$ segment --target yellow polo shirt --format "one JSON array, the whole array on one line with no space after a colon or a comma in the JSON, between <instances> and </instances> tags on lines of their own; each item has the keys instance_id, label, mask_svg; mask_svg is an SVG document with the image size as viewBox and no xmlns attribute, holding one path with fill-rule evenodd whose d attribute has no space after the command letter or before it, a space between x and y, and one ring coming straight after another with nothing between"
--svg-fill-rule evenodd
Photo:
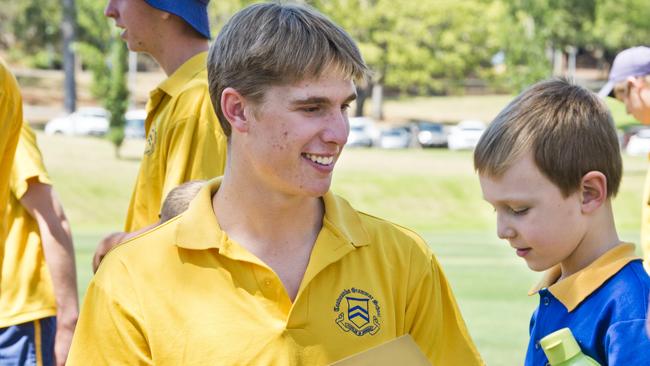
<instances>
[{"instance_id":1,"label":"yellow polo shirt","mask_svg":"<svg viewBox=\"0 0 650 366\"><path fill-rule=\"evenodd\" d=\"M56 306L51 277L45 261L38 225L36 221L21 204L19 200L27 192L29 179L37 179L40 183L52 184L44 166L41 154L36 143L36 136L28 124L24 122L21 132L10 180L11 194L6 217L8 228L7 239L5 243L4 258L0 288L0 328L6 327L56 315Z\"/></svg>"},{"instance_id":2,"label":"yellow polo shirt","mask_svg":"<svg viewBox=\"0 0 650 366\"><path fill-rule=\"evenodd\" d=\"M16 79L7 68L2 59L0 59L0 170L0 276L2 272L2 268L4 248L4 241L6 233L6 221L4 218L9 197L9 182L14 155L20 132L20 127L22 124L22 99Z\"/></svg>"},{"instance_id":3,"label":"yellow polo shirt","mask_svg":"<svg viewBox=\"0 0 650 366\"><path fill-rule=\"evenodd\" d=\"M646 271L650 273L650 168L646 176L646 177L643 195L642 207L641 230L641 246L643 254L644 260L644 267Z\"/></svg>"},{"instance_id":4,"label":"yellow polo shirt","mask_svg":"<svg viewBox=\"0 0 650 366\"><path fill-rule=\"evenodd\" d=\"M223 174L225 165L227 143L211 103L207 80L207 52L201 52L187 61L155 89L151 92L147 107L147 115L145 127L147 134L145 150L127 214L125 230L129 232L134 231L158 221L158 216L163 201L170 190L186 181L211 178Z\"/></svg>"},{"instance_id":5,"label":"yellow polo shirt","mask_svg":"<svg viewBox=\"0 0 650 366\"><path fill-rule=\"evenodd\" d=\"M230 238L221 230L213 212L211 198L221 182L219 178L208 183L197 195L185 213L140 236L113 249L105 259L87 291L68 360L68 365L211 365L325 365L402 335L409 333L434 365L481 365L482 361L468 333L449 285L435 257L420 237L408 230L385 221L356 211L344 200L330 193L324 195L325 216L300 288L294 302L290 300L278 276L263 262Z\"/></svg>"}]
</instances>

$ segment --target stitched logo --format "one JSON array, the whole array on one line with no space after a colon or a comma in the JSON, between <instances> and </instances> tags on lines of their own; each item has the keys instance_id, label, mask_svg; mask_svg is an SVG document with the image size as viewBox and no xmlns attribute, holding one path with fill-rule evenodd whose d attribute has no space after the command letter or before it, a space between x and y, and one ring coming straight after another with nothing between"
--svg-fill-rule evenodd
<instances>
[{"instance_id":1,"label":"stitched logo","mask_svg":"<svg viewBox=\"0 0 650 366\"><path fill-rule=\"evenodd\" d=\"M356 288L344 289L337 299L333 309L337 316L335 320L336 324L345 332L350 332L358 336L363 336L367 334L374 335L380 330L381 309L379 303L371 294L364 290Z\"/></svg>"},{"instance_id":2,"label":"stitched logo","mask_svg":"<svg viewBox=\"0 0 650 366\"><path fill-rule=\"evenodd\" d=\"M157 136L156 125L152 125L150 130L148 134L146 139L146 143L144 153L146 155L150 155L154 150L157 138Z\"/></svg>"}]
</instances>

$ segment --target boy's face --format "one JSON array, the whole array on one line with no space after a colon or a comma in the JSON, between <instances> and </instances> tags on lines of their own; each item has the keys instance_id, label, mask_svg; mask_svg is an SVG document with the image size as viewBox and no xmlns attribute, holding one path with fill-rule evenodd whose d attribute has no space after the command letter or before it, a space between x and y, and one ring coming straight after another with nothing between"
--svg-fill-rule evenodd
<instances>
[{"instance_id":1,"label":"boy's face","mask_svg":"<svg viewBox=\"0 0 650 366\"><path fill-rule=\"evenodd\" d=\"M116 26L124 30L121 34L121 38L126 42L129 50L136 52L151 52L154 41L160 38L160 34L157 30L158 28L157 24L161 18L161 11L148 5L144 0L109 0L104 11L104 15L115 20Z\"/></svg>"},{"instance_id":2,"label":"boy's face","mask_svg":"<svg viewBox=\"0 0 650 366\"><path fill-rule=\"evenodd\" d=\"M497 233L500 238L507 239L518 255L525 260L529 268L535 271L542 271L561 263L567 265L580 261L578 248L586 232L586 222L581 210L581 200L579 191L564 198L559 188L543 175L534 162L531 153L527 153L517 161L500 177L481 175L480 182L484 199L494 207L497 217Z\"/></svg>"},{"instance_id":3,"label":"boy's face","mask_svg":"<svg viewBox=\"0 0 650 366\"><path fill-rule=\"evenodd\" d=\"M627 113L631 115L640 122L644 124L650 124L650 87L643 77L634 77L627 80L616 85L614 89L614 94L616 98L625 104Z\"/></svg>"},{"instance_id":4,"label":"boy's face","mask_svg":"<svg viewBox=\"0 0 650 366\"><path fill-rule=\"evenodd\" d=\"M318 197L327 192L330 186L333 169L346 142L349 131L347 112L350 103L356 96L354 84L335 71L328 71L317 80L304 80L291 85L272 86L267 89L263 101L247 109L248 131L236 137L245 145L239 151L246 155L246 168L235 167L234 169L245 169L249 174L249 180L275 192L290 195L304 195Z\"/></svg>"}]
</instances>

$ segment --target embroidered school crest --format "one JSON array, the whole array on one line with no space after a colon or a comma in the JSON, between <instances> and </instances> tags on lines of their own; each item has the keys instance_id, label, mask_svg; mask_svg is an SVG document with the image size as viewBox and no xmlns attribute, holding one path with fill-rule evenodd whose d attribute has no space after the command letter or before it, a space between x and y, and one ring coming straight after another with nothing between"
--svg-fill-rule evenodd
<instances>
[{"instance_id":1,"label":"embroidered school crest","mask_svg":"<svg viewBox=\"0 0 650 366\"><path fill-rule=\"evenodd\" d=\"M146 155L150 155L154 150L157 138L157 134L156 127L157 126L153 125L150 130L148 134L146 139L146 143L144 153Z\"/></svg>"},{"instance_id":2,"label":"embroidered school crest","mask_svg":"<svg viewBox=\"0 0 650 366\"><path fill-rule=\"evenodd\" d=\"M379 303L371 294L364 290L356 288L344 289L337 299L333 309L337 316L335 320L336 324L345 332L350 332L358 336L363 336L367 334L374 335L380 330L381 324L381 309Z\"/></svg>"}]
</instances>

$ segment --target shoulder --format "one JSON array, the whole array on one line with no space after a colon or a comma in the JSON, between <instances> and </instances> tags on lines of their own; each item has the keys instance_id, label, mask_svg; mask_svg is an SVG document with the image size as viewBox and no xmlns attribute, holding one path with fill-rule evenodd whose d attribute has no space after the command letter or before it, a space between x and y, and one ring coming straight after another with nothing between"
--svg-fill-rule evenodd
<instances>
[{"instance_id":1,"label":"shoulder","mask_svg":"<svg viewBox=\"0 0 650 366\"><path fill-rule=\"evenodd\" d=\"M607 281L598 291L600 299L598 301L604 301L609 313L615 318L614 321L624 321L638 319L646 319L650 294L650 278L644 269L641 261L637 260L631 262L626 265Z\"/></svg>"},{"instance_id":2,"label":"shoulder","mask_svg":"<svg viewBox=\"0 0 650 366\"><path fill-rule=\"evenodd\" d=\"M97 283L108 284L128 279L154 280L159 273L161 268L167 268L178 259L175 243L177 218L172 219L137 236L120 244L109 252L103 260L94 278Z\"/></svg>"}]
</instances>

